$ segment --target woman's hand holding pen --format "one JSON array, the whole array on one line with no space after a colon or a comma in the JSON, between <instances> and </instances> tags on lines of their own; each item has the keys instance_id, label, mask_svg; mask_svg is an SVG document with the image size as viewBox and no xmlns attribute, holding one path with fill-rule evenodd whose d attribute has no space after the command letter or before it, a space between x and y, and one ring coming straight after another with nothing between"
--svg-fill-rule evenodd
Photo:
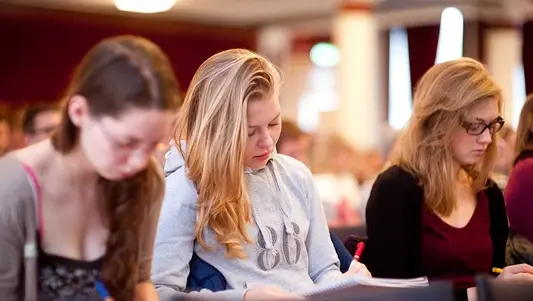
<instances>
[{"instance_id":1,"label":"woman's hand holding pen","mask_svg":"<svg viewBox=\"0 0 533 301\"><path fill-rule=\"evenodd\" d=\"M354 259L351 264L348 271L343 274L346 275L351 276L355 275L371 277L373 276L371 274L365 265L359 262L359 259L361 256L365 246L365 242L358 242L356 250L353 259Z\"/></svg>"},{"instance_id":2,"label":"woman's hand holding pen","mask_svg":"<svg viewBox=\"0 0 533 301\"><path fill-rule=\"evenodd\" d=\"M354 260L351 264L349 270L344 273L344 275L348 276L352 276L356 275L359 276L363 276L372 277L371 273L369 271L365 265L359 262Z\"/></svg>"},{"instance_id":3,"label":"woman's hand holding pen","mask_svg":"<svg viewBox=\"0 0 533 301\"><path fill-rule=\"evenodd\" d=\"M533 267L527 264L520 264L516 265L508 266L503 269L500 274L496 279L506 281L529 281L533 282Z\"/></svg>"},{"instance_id":4,"label":"woman's hand holding pen","mask_svg":"<svg viewBox=\"0 0 533 301\"><path fill-rule=\"evenodd\" d=\"M244 297L244 301L264 301L279 300L290 301L304 300L306 299L295 294L289 293L284 291L278 287L274 286L259 286L257 287L251 288L245 293Z\"/></svg>"}]
</instances>

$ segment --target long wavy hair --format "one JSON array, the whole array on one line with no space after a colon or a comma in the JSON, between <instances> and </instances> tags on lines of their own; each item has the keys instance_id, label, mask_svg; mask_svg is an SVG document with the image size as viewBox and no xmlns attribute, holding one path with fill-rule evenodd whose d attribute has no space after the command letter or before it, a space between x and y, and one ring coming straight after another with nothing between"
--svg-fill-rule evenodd
<instances>
[{"instance_id":1,"label":"long wavy hair","mask_svg":"<svg viewBox=\"0 0 533 301\"><path fill-rule=\"evenodd\" d=\"M527 150L533 150L533 94L529 94L521 110L518 126L516 134L516 138L515 155L518 156L522 151Z\"/></svg>"},{"instance_id":2,"label":"long wavy hair","mask_svg":"<svg viewBox=\"0 0 533 301\"><path fill-rule=\"evenodd\" d=\"M213 55L200 66L193 78L185 97L184 103L175 127L175 138L180 151L184 157L189 178L196 184L198 192L196 239L205 249L213 249L204 241L203 230L209 227L215 234L218 242L225 246L226 256L230 258L247 258L243 244L251 242L247 234L246 226L251 220L251 209L244 172L244 155L247 138L247 105L249 101L266 97L278 93L281 79L277 68L262 56L244 49L232 49ZM182 147L180 141L186 141L186 148Z\"/></svg>"},{"instance_id":3,"label":"long wavy hair","mask_svg":"<svg viewBox=\"0 0 533 301\"><path fill-rule=\"evenodd\" d=\"M444 216L449 216L455 207L456 200L455 183L457 178L450 146L453 134L462 127L468 111L478 104L491 99L497 99L499 109L501 112L501 90L484 66L477 61L466 57L435 65L426 72L417 85L414 97L414 104L413 111L409 124L400 137L395 146L390 158L391 164L396 164L407 170L417 178L424 190L426 206L434 212ZM485 188L489 173L496 158L497 146L495 142L496 134L492 134L492 142L488 147L482 161L475 166L462 166L471 179L474 191L478 192Z\"/></svg>"},{"instance_id":4,"label":"long wavy hair","mask_svg":"<svg viewBox=\"0 0 533 301\"><path fill-rule=\"evenodd\" d=\"M86 98L91 115L96 118L104 116L116 117L128 108L154 108L162 110L177 110L180 103L177 83L167 57L155 44L143 38L131 36L120 36L106 39L94 46L85 56L75 70L74 74L63 98L62 121L52 138L52 144L58 152L65 154L73 150L78 144L79 130L70 119L68 113L68 103L73 96L80 95ZM99 206L109 231L102 275L103 280L115 301L130 301L134 299L135 286L138 282L139 272L138 266L141 226L145 220L155 196L163 192L164 183L158 173L156 164L149 164L147 168L130 179L118 181L110 181L100 177L96 188L101 196Z\"/></svg>"}]
</instances>

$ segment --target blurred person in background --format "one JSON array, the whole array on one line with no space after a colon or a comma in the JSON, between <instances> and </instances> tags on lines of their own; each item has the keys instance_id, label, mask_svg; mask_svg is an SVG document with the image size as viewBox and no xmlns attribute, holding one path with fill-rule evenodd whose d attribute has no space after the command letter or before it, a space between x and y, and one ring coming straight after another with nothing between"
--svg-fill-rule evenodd
<instances>
[{"instance_id":1,"label":"blurred person in background","mask_svg":"<svg viewBox=\"0 0 533 301\"><path fill-rule=\"evenodd\" d=\"M11 128L8 119L5 117L0 115L0 157L7 153L9 151L11 143Z\"/></svg>"},{"instance_id":2,"label":"blurred person in background","mask_svg":"<svg viewBox=\"0 0 533 301\"><path fill-rule=\"evenodd\" d=\"M362 151L357 155L353 165L354 173L358 183L360 197L358 210L360 211L361 223L365 223L365 216L366 204L370 195L371 189L376 177L381 171L384 165L384 161L383 152L378 149L372 149L374 150Z\"/></svg>"},{"instance_id":3,"label":"blurred person in background","mask_svg":"<svg viewBox=\"0 0 533 301\"><path fill-rule=\"evenodd\" d=\"M297 124L291 121L287 120L282 120L281 132L280 137L276 145L277 152L291 157L296 159L300 161L309 166L309 155L310 141L311 139L308 134L304 132L299 128Z\"/></svg>"},{"instance_id":4,"label":"blurred person in background","mask_svg":"<svg viewBox=\"0 0 533 301\"><path fill-rule=\"evenodd\" d=\"M326 213L329 227L357 226L361 224L364 212L360 211L360 193L359 186L354 167L358 155L355 149L344 139L338 135L334 134L330 134L317 137L315 144L316 148L313 153L314 158L313 177Z\"/></svg>"},{"instance_id":5,"label":"blurred person in background","mask_svg":"<svg viewBox=\"0 0 533 301\"><path fill-rule=\"evenodd\" d=\"M26 110L22 123L22 128L24 133L25 145L31 145L49 138L56 129L60 123L61 119L59 107L58 103L52 103L48 104L42 104L30 105Z\"/></svg>"},{"instance_id":6,"label":"blurred person in background","mask_svg":"<svg viewBox=\"0 0 533 301\"><path fill-rule=\"evenodd\" d=\"M491 177L497 184L501 189L505 189L515 156L516 132L509 126L505 125L498 134L497 144L498 150L496 160Z\"/></svg>"},{"instance_id":7,"label":"blurred person in background","mask_svg":"<svg viewBox=\"0 0 533 301\"><path fill-rule=\"evenodd\" d=\"M512 171L509 177L507 185L505 189L505 198L510 230L510 235L507 241L506 254L506 264L516 264L525 263L533 265L533 201L532 201L533 189L533 94L529 95L522 108L516 135L515 151L516 157L513 163Z\"/></svg>"},{"instance_id":8,"label":"blurred person in background","mask_svg":"<svg viewBox=\"0 0 533 301\"><path fill-rule=\"evenodd\" d=\"M361 198L360 201L360 206L362 222L366 224L365 215L366 205L370 196L370 193L377 176L387 167L387 159L394 146L400 133L400 131L393 129L386 123L382 129L382 136L381 147L368 151L366 151L359 155L354 167L356 171L356 176L358 180Z\"/></svg>"}]
</instances>

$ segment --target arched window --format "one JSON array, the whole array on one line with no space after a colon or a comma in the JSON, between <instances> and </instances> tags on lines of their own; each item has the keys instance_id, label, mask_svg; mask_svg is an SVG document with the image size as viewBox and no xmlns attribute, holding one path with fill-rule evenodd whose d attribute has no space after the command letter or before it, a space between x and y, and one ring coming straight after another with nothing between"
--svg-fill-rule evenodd
<instances>
[{"instance_id":1,"label":"arched window","mask_svg":"<svg viewBox=\"0 0 533 301\"><path fill-rule=\"evenodd\" d=\"M523 65L520 61L520 63L513 71L513 80L512 103L512 111L513 109L512 116L513 118L511 126L516 129L518 125L520 114L522 108L526 98L526 93L525 82L524 69Z\"/></svg>"},{"instance_id":2,"label":"arched window","mask_svg":"<svg viewBox=\"0 0 533 301\"><path fill-rule=\"evenodd\" d=\"M453 7L449 7L444 9L441 15L441 19L437 52L436 59L436 63L440 63L459 58L463 56L463 34L464 20L462 12L457 8Z\"/></svg>"},{"instance_id":3,"label":"arched window","mask_svg":"<svg viewBox=\"0 0 533 301\"><path fill-rule=\"evenodd\" d=\"M402 129L406 124L412 112L412 96L410 74L410 64L409 59L407 34L405 28L394 28L390 30L389 53L389 80L388 78L389 88L388 121L390 126L395 129Z\"/></svg>"}]
</instances>

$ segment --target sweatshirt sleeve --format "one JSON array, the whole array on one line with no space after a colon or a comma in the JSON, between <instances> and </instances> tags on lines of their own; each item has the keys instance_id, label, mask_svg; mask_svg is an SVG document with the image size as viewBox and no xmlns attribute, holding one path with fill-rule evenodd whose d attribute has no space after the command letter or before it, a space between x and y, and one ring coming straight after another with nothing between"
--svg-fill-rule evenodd
<instances>
[{"instance_id":1,"label":"sweatshirt sleeve","mask_svg":"<svg viewBox=\"0 0 533 301\"><path fill-rule=\"evenodd\" d=\"M154 256L152 264L152 279L161 301L188 300L242 300L245 292L244 290L230 290L218 292L205 291L189 293L185 293L186 286L189 273L189 263L193 254L195 237L197 192L193 184L187 177L183 167L166 177L165 194L156 233Z\"/></svg>"},{"instance_id":2,"label":"sweatshirt sleeve","mask_svg":"<svg viewBox=\"0 0 533 301\"><path fill-rule=\"evenodd\" d=\"M340 270L340 262L332 242L329 231L323 206L314 183L310 172L307 169L304 178L304 184L307 189L307 196L310 208L310 225L308 235L306 241L306 245L309 258L309 275L315 284L326 282L340 278L342 274Z\"/></svg>"},{"instance_id":3,"label":"sweatshirt sleeve","mask_svg":"<svg viewBox=\"0 0 533 301\"><path fill-rule=\"evenodd\" d=\"M32 193L31 188L25 179L24 171L20 168L14 167L13 160L9 161L4 157L0 162L0 253L0 299L4 301L16 301L24 298L19 294L29 287L24 287L24 254L25 250L24 245L25 234L24 230L25 226L26 216L34 210ZM31 284L31 275L26 275L29 282Z\"/></svg>"},{"instance_id":4,"label":"sweatshirt sleeve","mask_svg":"<svg viewBox=\"0 0 533 301\"><path fill-rule=\"evenodd\" d=\"M21 238L23 234L20 227L15 223L23 224L23 219L16 218L22 215L14 208L5 208L2 203L6 201L2 192L0 192L0 243L2 256L0 256L0 293L2 300L11 301L19 300L22 298L18 294L20 287L20 281L22 273L21 269L23 261L23 241Z\"/></svg>"}]
</instances>

